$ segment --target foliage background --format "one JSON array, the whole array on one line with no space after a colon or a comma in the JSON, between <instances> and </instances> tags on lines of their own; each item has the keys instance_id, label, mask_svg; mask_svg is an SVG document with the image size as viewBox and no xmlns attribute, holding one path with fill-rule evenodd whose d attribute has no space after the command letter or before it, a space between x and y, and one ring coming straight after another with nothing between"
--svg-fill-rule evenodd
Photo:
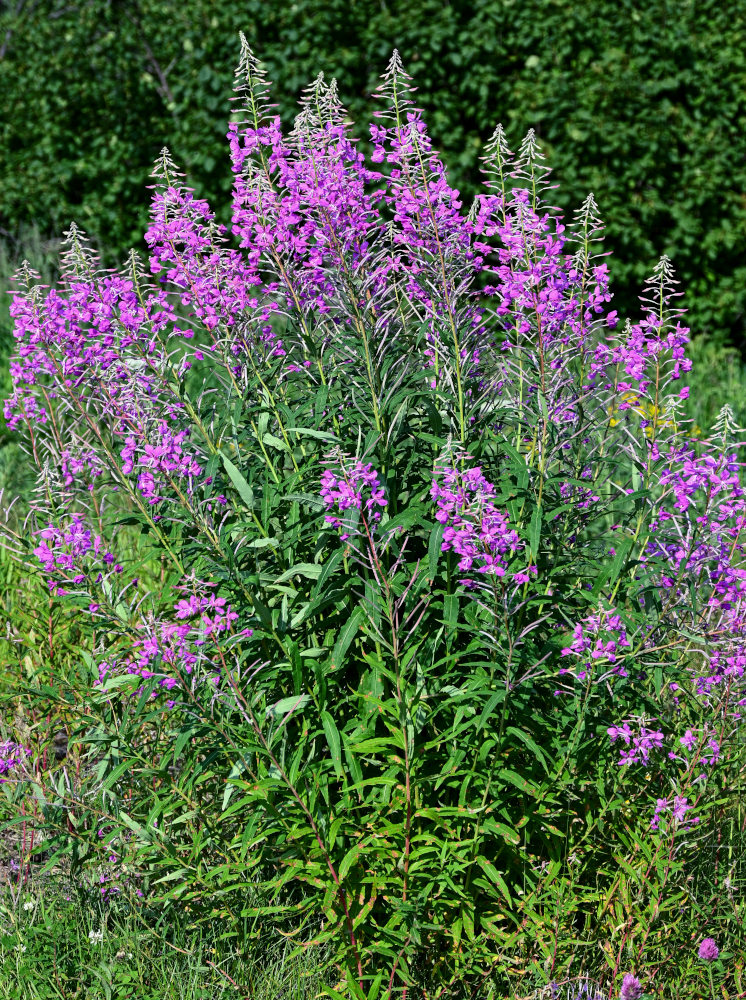
<instances>
[{"instance_id":1,"label":"foliage background","mask_svg":"<svg viewBox=\"0 0 746 1000\"><path fill-rule=\"evenodd\" d=\"M300 92L321 70L334 77L356 123L369 121L371 93L395 45L416 82L432 135L459 186L467 197L477 189L480 148L500 120L515 148L529 127L534 127L560 185L557 201L573 210L592 189L607 225L607 249L614 251L614 287L620 312L635 312L641 282L661 253L670 255L685 289L693 333L746 348L746 6L706 0L592 0L297 0L291 4L261 0L185 0L177 5L159 0L7 0L0 8L0 87L4 106L0 134L0 235L11 245L32 221L44 237L61 233L73 217L98 241L110 264L140 243L147 213L149 173L159 150L165 143L201 194L225 192L218 214L227 216L229 173L225 134L239 29L266 64L284 122L293 118Z\"/></svg>"}]
</instances>

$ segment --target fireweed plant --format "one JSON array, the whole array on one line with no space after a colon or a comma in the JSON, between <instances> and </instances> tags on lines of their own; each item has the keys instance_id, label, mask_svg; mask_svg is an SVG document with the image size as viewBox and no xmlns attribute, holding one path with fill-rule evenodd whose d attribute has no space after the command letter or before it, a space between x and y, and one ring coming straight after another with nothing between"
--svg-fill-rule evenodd
<instances>
[{"instance_id":1,"label":"fireweed plant","mask_svg":"<svg viewBox=\"0 0 746 1000\"><path fill-rule=\"evenodd\" d=\"M612 984L649 969L666 972L666 916L693 904L678 877L689 854L736 805L731 775L742 734L746 624L741 533L745 506L733 417L725 407L713 432L691 435L686 413L687 338L670 260L660 260L643 292L641 318L621 322L612 308L600 219L591 195L567 224L547 202L548 172L532 131L514 156L499 125L484 152L485 189L467 209L448 181L396 52L382 80L370 163L359 153L334 83L316 79L289 134L283 134L260 66L242 38L235 113L228 135L235 180L230 233L189 189L164 148L156 166L147 262L133 252L121 271L101 271L80 230L70 226L59 287L44 287L26 266L11 304L17 344L5 419L22 436L39 476L26 535L16 539L43 572L54 600L76 607L90 638L88 689L80 694L78 744L89 751L88 785L37 788L58 845L80 868L114 857L109 889L225 922L225 936L245 940L274 928L302 948L319 945L354 996L443 995L522 968L546 983L583 964L578 934L598 943ZM136 559L160 561L162 586L143 588ZM121 525L139 527L138 559L117 545ZM725 927L699 911L698 926L718 938ZM561 875L575 902L549 890ZM636 867L620 875L619 858L636 854Z\"/></svg>"}]
</instances>

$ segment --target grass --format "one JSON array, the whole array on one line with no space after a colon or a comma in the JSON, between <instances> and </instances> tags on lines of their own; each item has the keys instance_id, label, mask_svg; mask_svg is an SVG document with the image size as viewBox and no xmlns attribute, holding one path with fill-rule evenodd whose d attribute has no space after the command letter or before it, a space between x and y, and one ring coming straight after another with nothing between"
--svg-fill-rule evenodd
<instances>
[{"instance_id":1,"label":"grass","mask_svg":"<svg viewBox=\"0 0 746 1000\"><path fill-rule=\"evenodd\" d=\"M0 1000L129 1000L214 1000L244 997L260 1000L309 1000L321 991L312 955L293 961L288 945L258 947L252 954L239 954L227 948L216 926L214 938L195 935L186 921L178 926L161 926L157 920L152 923L117 900L103 901L96 886L78 893L56 880L49 883L34 880L25 888L7 887L0 903Z\"/></svg>"}]
</instances>

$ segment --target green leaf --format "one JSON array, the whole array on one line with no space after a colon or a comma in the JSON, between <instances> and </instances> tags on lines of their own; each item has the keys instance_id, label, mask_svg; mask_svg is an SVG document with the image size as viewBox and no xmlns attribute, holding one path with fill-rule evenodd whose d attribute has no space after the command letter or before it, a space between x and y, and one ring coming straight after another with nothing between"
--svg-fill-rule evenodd
<instances>
[{"instance_id":1,"label":"green leaf","mask_svg":"<svg viewBox=\"0 0 746 1000\"><path fill-rule=\"evenodd\" d=\"M143 679L136 675L126 674L119 674L106 677L98 686L97 690L100 692L107 692L118 688L127 687L139 687Z\"/></svg>"},{"instance_id":2,"label":"green leaf","mask_svg":"<svg viewBox=\"0 0 746 1000\"><path fill-rule=\"evenodd\" d=\"M342 993L324 984L321 984L321 988L322 994L330 997L334 1000L349 1000L347 993Z\"/></svg>"},{"instance_id":3,"label":"green leaf","mask_svg":"<svg viewBox=\"0 0 746 1000\"><path fill-rule=\"evenodd\" d=\"M482 856L477 856L476 861L477 863L487 876L499 889L509 906L512 906L512 899L507 885L503 877L491 862Z\"/></svg>"},{"instance_id":4,"label":"green leaf","mask_svg":"<svg viewBox=\"0 0 746 1000\"><path fill-rule=\"evenodd\" d=\"M532 561L535 564L537 560L541 531L542 509L539 505L533 508L529 529L529 545Z\"/></svg>"},{"instance_id":5,"label":"green leaf","mask_svg":"<svg viewBox=\"0 0 746 1000\"><path fill-rule=\"evenodd\" d=\"M344 771L342 766L341 743L339 731L331 715L326 710L321 713L322 724L329 746L335 771L338 779L343 780L344 776Z\"/></svg>"},{"instance_id":6,"label":"green leaf","mask_svg":"<svg viewBox=\"0 0 746 1000\"><path fill-rule=\"evenodd\" d=\"M281 576L276 579L275 583L280 584L289 580L295 576L302 576L314 580L319 578L323 568L321 564L311 563L299 563L283 573Z\"/></svg>"},{"instance_id":7,"label":"green leaf","mask_svg":"<svg viewBox=\"0 0 746 1000\"><path fill-rule=\"evenodd\" d=\"M243 548L257 549L261 549L278 545L280 544L279 539L272 537L258 537L248 542Z\"/></svg>"},{"instance_id":8,"label":"green leaf","mask_svg":"<svg viewBox=\"0 0 746 1000\"><path fill-rule=\"evenodd\" d=\"M444 612L445 610L444 622L451 631L455 629L458 621L459 599L457 594L446 594L444 597Z\"/></svg>"},{"instance_id":9,"label":"green leaf","mask_svg":"<svg viewBox=\"0 0 746 1000\"><path fill-rule=\"evenodd\" d=\"M281 498L283 501L294 502L308 506L317 511L324 509L326 505L323 499L316 495L304 493L290 493Z\"/></svg>"},{"instance_id":10,"label":"green leaf","mask_svg":"<svg viewBox=\"0 0 746 1000\"><path fill-rule=\"evenodd\" d=\"M502 782L507 782L522 791L535 797L539 794L539 789L537 785L508 768L501 768L497 777Z\"/></svg>"},{"instance_id":11,"label":"green leaf","mask_svg":"<svg viewBox=\"0 0 746 1000\"><path fill-rule=\"evenodd\" d=\"M360 844L355 844L345 855L340 863L338 870L338 876L340 881L344 880L350 869L360 856L362 848Z\"/></svg>"},{"instance_id":12,"label":"green leaf","mask_svg":"<svg viewBox=\"0 0 746 1000\"><path fill-rule=\"evenodd\" d=\"M480 731L486 728L486 723L493 713L495 708L505 700L506 693L504 688L493 693L488 700L483 709L477 722L477 730Z\"/></svg>"},{"instance_id":13,"label":"green leaf","mask_svg":"<svg viewBox=\"0 0 746 1000\"><path fill-rule=\"evenodd\" d=\"M344 660L344 657L349 647L356 637L362 621L366 616L363 607L357 606L347 621L341 628L338 634L337 639L332 651L329 665L329 669L333 671L339 668Z\"/></svg>"},{"instance_id":14,"label":"green leaf","mask_svg":"<svg viewBox=\"0 0 746 1000\"><path fill-rule=\"evenodd\" d=\"M241 498L249 509L253 509L254 505L254 495L251 487L234 463L221 452L223 463L227 473Z\"/></svg>"},{"instance_id":15,"label":"green leaf","mask_svg":"<svg viewBox=\"0 0 746 1000\"><path fill-rule=\"evenodd\" d=\"M292 426L286 428L286 432L312 437L323 441L334 442L340 440L335 434L318 430L313 428L308 428Z\"/></svg>"},{"instance_id":16,"label":"green leaf","mask_svg":"<svg viewBox=\"0 0 746 1000\"><path fill-rule=\"evenodd\" d=\"M437 568L437 564L441 554L441 548L444 530L444 526L441 522L436 522L431 532L429 541L428 552L428 574L431 584L435 580Z\"/></svg>"},{"instance_id":17,"label":"green leaf","mask_svg":"<svg viewBox=\"0 0 746 1000\"><path fill-rule=\"evenodd\" d=\"M262 442L278 450L287 451L288 447L284 440L277 437L270 433L265 433L262 439Z\"/></svg>"},{"instance_id":18,"label":"green leaf","mask_svg":"<svg viewBox=\"0 0 746 1000\"><path fill-rule=\"evenodd\" d=\"M384 750L396 749L397 750L403 749L402 743L400 739L381 737L367 739L349 744L349 750L353 753L374 754ZM375 784L377 779L371 779L371 783Z\"/></svg>"},{"instance_id":19,"label":"green leaf","mask_svg":"<svg viewBox=\"0 0 746 1000\"><path fill-rule=\"evenodd\" d=\"M286 697L267 707L266 712L266 716L275 718L288 716L294 712L301 711L308 705L311 700L311 696L307 694L302 695Z\"/></svg>"},{"instance_id":20,"label":"green leaf","mask_svg":"<svg viewBox=\"0 0 746 1000\"><path fill-rule=\"evenodd\" d=\"M383 979L384 973L382 969L376 976L371 986L367 996L367 1000L378 1000L378 998Z\"/></svg>"},{"instance_id":21,"label":"green leaf","mask_svg":"<svg viewBox=\"0 0 746 1000\"><path fill-rule=\"evenodd\" d=\"M514 736L526 745L536 757L539 762L546 773L549 773L550 767L549 761L545 753L528 733L513 726L508 726L506 733Z\"/></svg>"},{"instance_id":22,"label":"green leaf","mask_svg":"<svg viewBox=\"0 0 746 1000\"><path fill-rule=\"evenodd\" d=\"M382 538L386 539L396 533L397 529L402 528L406 531L410 529L417 523L422 523L422 516L425 508L420 505L411 505L394 517L388 517L384 514L380 524Z\"/></svg>"},{"instance_id":23,"label":"green leaf","mask_svg":"<svg viewBox=\"0 0 746 1000\"><path fill-rule=\"evenodd\" d=\"M314 599L318 597L322 592L327 581L343 561L344 557L344 549L338 549L331 554L323 565L317 584L313 592Z\"/></svg>"},{"instance_id":24,"label":"green leaf","mask_svg":"<svg viewBox=\"0 0 746 1000\"><path fill-rule=\"evenodd\" d=\"M231 796L238 786L233 782L243 774L246 769L245 761L239 759L234 763L230 773L226 781L226 785L223 796L221 809L224 812L228 806Z\"/></svg>"},{"instance_id":25,"label":"green leaf","mask_svg":"<svg viewBox=\"0 0 746 1000\"><path fill-rule=\"evenodd\" d=\"M594 583L592 591L592 596L596 596L600 593L604 586L611 586L616 580L625 562L633 544L633 539L629 537L625 537L615 543L615 554L610 563L605 564Z\"/></svg>"},{"instance_id":26,"label":"green leaf","mask_svg":"<svg viewBox=\"0 0 746 1000\"><path fill-rule=\"evenodd\" d=\"M124 761L115 767L114 770L107 775L103 783L103 787L110 789L127 770L131 769L131 761Z\"/></svg>"},{"instance_id":27,"label":"green leaf","mask_svg":"<svg viewBox=\"0 0 746 1000\"><path fill-rule=\"evenodd\" d=\"M495 833L503 838L508 843L514 846L520 843L520 836L515 830L500 822L495 820L491 817L487 817L482 824L483 828L489 832Z\"/></svg>"}]
</instances>

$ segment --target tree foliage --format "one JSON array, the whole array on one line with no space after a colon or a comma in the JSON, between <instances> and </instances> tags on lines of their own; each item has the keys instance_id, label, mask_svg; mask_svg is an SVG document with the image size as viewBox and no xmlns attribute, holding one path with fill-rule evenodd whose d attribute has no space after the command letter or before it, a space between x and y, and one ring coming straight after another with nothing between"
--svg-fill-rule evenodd
<instances>
[{"instance_id":1,"label":"tree foliage","mask_svg":"<svg viewBox=\"0 0 746 1000\"><path fill-rule=\"evenodd\" d=\"M36 221L44 232L61 232L73 218L93 233L113 260L139 240L148 210L143 188L158 150L166 141L201 193L223 189L226 197L216 210L226 216L229 184L224 138L230 107L226 96L241 29L265 61L284 122L293 118L299 93L320 70L338 81L354 121L368 120L378 69L396 46L416 80L433 136L450 163L452 182L469 196L477 187L480 147L501 120L513 145L533 126L560 183L559 207L573 210L592 189L608 227L608 244L615 256L614 288L622 311L636 306L636 289L662 252L672 257L685 286L693 331L745 344L746 156L746 21L741 7L703 0L655 0L643 6L628 0L601 0L591 5L579 0L406 0L305 0L284 4L253 0L185 0L177 5L158 0L52 0L42 3L19 0L0 14L0 85L5 101L0 129L0 227L11 237L22 223Z\"/></svg>"}]
</instances>

